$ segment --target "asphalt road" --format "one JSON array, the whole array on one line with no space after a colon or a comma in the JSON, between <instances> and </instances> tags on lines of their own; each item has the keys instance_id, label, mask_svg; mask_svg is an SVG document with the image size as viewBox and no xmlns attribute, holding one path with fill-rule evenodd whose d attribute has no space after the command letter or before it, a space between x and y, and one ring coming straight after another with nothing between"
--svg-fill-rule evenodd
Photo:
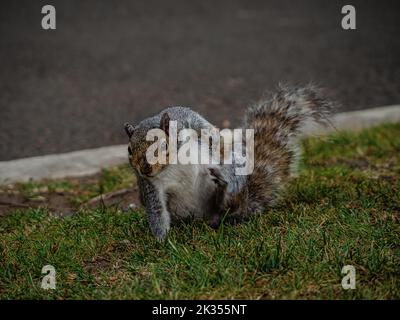
<instances>
[{"instance_id":1,"label":"asphalt road","mask_svg":"<svg viewBox=\"0 0 400 320\"><path fill-rule=\"evenodd\" d=\"M67 1L3 0L0 6L0 160L4 160L123 143L127 141L122 124L127 121L134 123L170 105L189 105L219 126L227 118L234 126L241 119L245 107L281 82L299 84L313 81L324 86L331 97L341 102L341 110L352 110L400 103L400 13L398 1L350 1L357 9L357 30L346 31L341 28L341 7L348 2L327 0L279 1L213 1L209 0L189 1L101 1L71 0ZM41 30L41 6L52 3L57 9L57 29L50 31Z\"/></svg>"}]
</instances>

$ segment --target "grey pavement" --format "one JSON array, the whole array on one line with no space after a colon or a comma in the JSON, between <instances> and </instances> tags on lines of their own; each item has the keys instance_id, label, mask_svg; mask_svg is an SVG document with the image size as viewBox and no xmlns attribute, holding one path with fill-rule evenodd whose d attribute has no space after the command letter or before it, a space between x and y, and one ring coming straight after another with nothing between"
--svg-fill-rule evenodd
<instances>
[{"instance_id":1,"label":"grey pavement","mask_svg":"<svg viewBox=\"0 0 400 320\"><path fill-rule=\"evenodd\" d=\"M125 121L136 122L169 105L189 105L218 125L228 118L233 126L239 122L246 107L268 90L273 90L278 82L297 84L313 81L324 86L330 96L341 103L340 112L400 103L400 36L399 1L350 1L357 9L357 30L345 31L340 28L341 8L348 1L316 0L245 1L231 0L108 1L80 0L59 1L19 0L2 0L0 8L0 161L125 143L126 139L122 125ZM52 3L57 9L57 29L52 31L41 30L41 6Z\"/></svg>"}]
</instances>

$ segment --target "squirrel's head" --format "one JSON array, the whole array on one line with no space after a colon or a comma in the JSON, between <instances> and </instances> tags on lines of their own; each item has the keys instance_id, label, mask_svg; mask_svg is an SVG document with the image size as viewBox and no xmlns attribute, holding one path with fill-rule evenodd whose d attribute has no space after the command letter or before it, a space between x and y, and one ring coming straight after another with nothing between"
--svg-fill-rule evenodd
<instances>
[{"instance_id":1,"label":"squirrel's head","mask_svg":"<svg viewBox=\"0 0 400 320\"><path fill-rule=\"evenodd\" d=\"M129 138L128 153L129 161L132 167L138 175L143 176L151 177L155 176L165 168L167 164L156 163L151 165L146 157L146 153L150 146L154 144L154 141L147 141L146 136L149 130L154 129L161 129L166 133L166 137L168 137L170 119L168 113L164 112L159 123L150 121L148 120L140 123L136 127L128 123L125 124L125 130ZM168 160L168 152L167 141L161 141L164 150ZM156 123L156 125L149 125L149 123Z\"/></svg>"}]
</instances>

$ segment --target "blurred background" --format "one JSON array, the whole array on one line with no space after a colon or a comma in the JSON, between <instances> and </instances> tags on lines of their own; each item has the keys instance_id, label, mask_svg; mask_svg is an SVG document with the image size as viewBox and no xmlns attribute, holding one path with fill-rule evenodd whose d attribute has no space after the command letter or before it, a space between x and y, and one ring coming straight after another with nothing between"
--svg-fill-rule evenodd
<instances>
[{"instance_id":1,"label":"blurred background","mask_svg":"<svg viewBox=\"0 0 400 320\"><path fill-rule=\"evenodd\" d=\"M239 124L245 108L279 83L302 84L312 81L324 86L330 96L342 103L339 111L354 110L400 103L400 1L387 1L278 0L239 1L231 0L105 1L67 0L63 1L3 0L0 5L0 161L123 143L127 142L123 127L123 122L135 123L169 105L189 105L220 127L227 119L232 126ZM357 13L357 30L342 30L341 25L341 8L346 4L353 4ZM57 30L43 30L41 8L47 4L55 5L57 24Z\"/></svg>"}]
</instances>

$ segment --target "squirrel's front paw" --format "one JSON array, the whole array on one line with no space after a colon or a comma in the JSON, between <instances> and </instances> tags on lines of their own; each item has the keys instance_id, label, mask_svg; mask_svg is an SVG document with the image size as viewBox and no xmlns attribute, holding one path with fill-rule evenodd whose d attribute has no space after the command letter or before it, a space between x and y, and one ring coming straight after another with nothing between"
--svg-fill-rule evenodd
<instances>
[{"instance_id":1,"label":"squirrel's front paw","mask_svg":"<svg viewBox=\"0 0 400 320\"><path fill-rule=\"evenodd\" d=\"M164 241L167 235L170 228L170 218L168 213L166 212L157 213L159 212L155 213L149 214L149 220L150 228L154 236L160 241Z\"/></svg>"},{"instance_id":2,"label":"squirrel's front paw","mask_svg":"<svg viewBox=\"0 0 400 320\"><path fill-rule=\"evenodd\" d=\"M228 184L222 175L219 169L217 168L209 168L210 175L212 180L215 184L216 188L213 195L213 199L215 208L215 211L219 214L220 212L224 207L225 200L227 189ZM219 224L219 221L218 223L215 224Z\"/></svg>"},{"instance_id":3,"label":"squirrel's front paw","mask_svg":"<svg viewBox=\"0 0 400 320\"><path fill-rule=\"evenodd\" d=\"M166 238L169 230L169 228L154 228L153 226L152 231L152 232L156 239L161 242L165 241Z\"/></svg>"},{"instance_id":4,"label":"squirrel's front paw","mask_svg":"<svg viewBox=\"0 0 400 320\"><path fill-rule=\"evenodd\" d=\"M209 171L212 178L212 181L219 187L226 188L227 184L227 183L221 173L219 169L217 168L209 168Z\"/></svg>"}]
</instances>

